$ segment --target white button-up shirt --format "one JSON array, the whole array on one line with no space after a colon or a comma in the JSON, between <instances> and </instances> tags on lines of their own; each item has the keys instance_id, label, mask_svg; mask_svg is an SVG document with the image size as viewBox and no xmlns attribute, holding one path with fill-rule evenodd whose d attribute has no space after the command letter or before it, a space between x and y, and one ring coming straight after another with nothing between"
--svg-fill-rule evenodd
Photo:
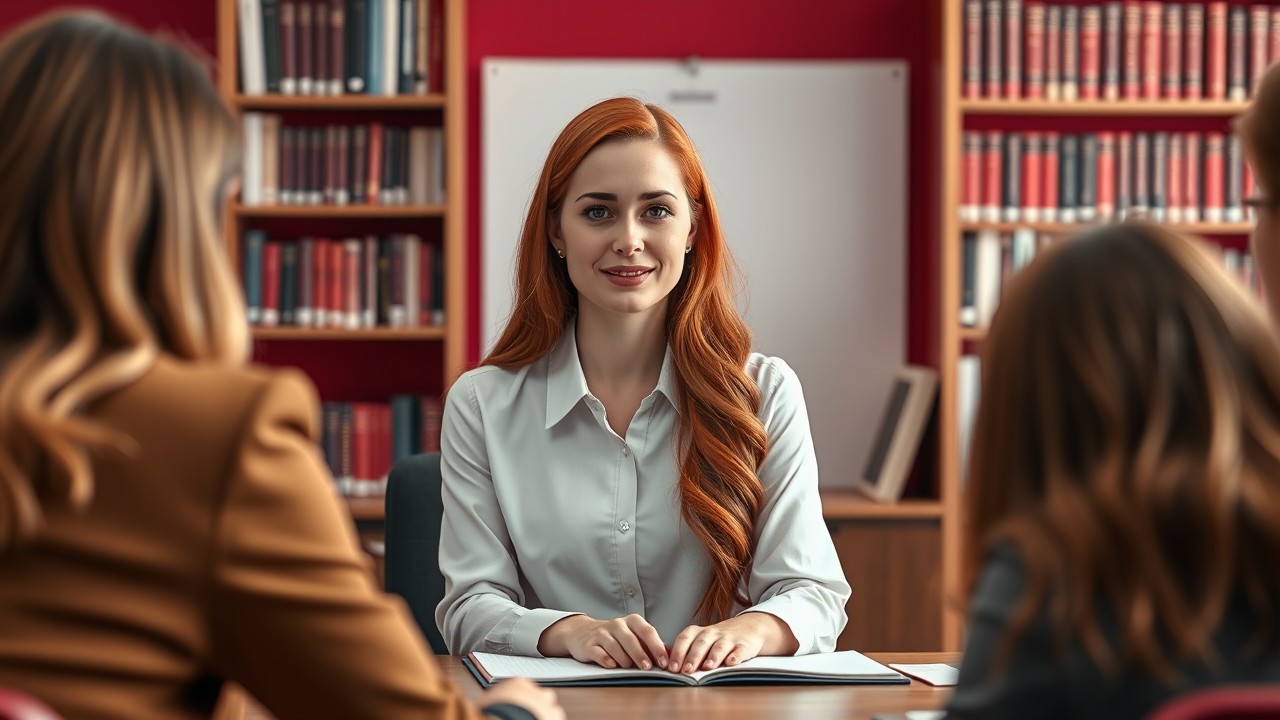
<instances>
[{"instance_id":1,"label":"white button-up shirt","mask_svg":"<svg viewBox=\"0 0 1280 720\"><path fill-rule=\"evenodd\" d=\"M609 427L603 404L590 393L578 357L572 322L549 355L515 371L486 365L463 374L448 394L442 425L443 521L439 560L447 591L436 612L436 621L453 654L480 651L537 656L539 636L553 623L577 612L605 620L636 613L645 617L668 645L689 624L712 575L707 553L681 518L676 447L679 417L672 355L668 348L656 388L642 402L622 439ZM768 437L768 456L758 471L766 497L753 534L755 557L744 587L753 605L745 610L769 612L786 622L800 644L798 654L831 651L844 625L850 591L823 519L818 491L818 471L800 382L793 370L780 359L751 354L745 370L758 384L761 399L759 413Z\"/></svg>"}]
</instances>

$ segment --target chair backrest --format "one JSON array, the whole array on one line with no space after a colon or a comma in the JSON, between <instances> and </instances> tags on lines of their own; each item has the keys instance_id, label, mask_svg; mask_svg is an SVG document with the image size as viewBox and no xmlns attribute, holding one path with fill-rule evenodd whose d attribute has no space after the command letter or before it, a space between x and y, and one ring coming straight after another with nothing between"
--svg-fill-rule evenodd
<instances>
[{"instance_id":1,"label":"chair backrest","mask_svg":"<svg viewBox=\"0 0 1280 720\"><path fill-rule=\"evenodd\" d=\"M46 705L28 694L11 688L0 687L0 720L61 720L61 716Z\"/></svg>"},{"instance_id":2,"label":"chair backrest","mask_svg":"<svg viewBox=\"0 0 1280 720\"><path fill-rule=\"evenodd\" d=\"M448 654L448 649L435 623L435 609L444 596L445 588L444 578L439 569L438 555L443 509L441 494L442 484L439 453L426 453L403 458L394 465L389 475L385 501L385 559L384 574L386 591L403 597L433 651L438 654Z\"/></svg>"},{"instance_id":3,"label":"chair backrest","mask_svg":"<svg viewBox=\"0 0 1280 720\"><path fill-rule=\"evenodd\" d=\"M1186 692L1167 701L1148 716L1147 720L1258 720L1280 718L1280 685L1222 685Z\"/></svg>"}]
</instances>

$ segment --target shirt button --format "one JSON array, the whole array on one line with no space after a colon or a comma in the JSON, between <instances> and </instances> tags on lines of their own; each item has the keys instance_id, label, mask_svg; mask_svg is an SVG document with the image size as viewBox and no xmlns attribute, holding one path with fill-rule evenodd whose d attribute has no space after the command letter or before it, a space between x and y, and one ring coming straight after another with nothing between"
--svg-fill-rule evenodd
<instances>
[{"instance_id":1,"label":"shirt button","mask_svg":"<svg viewBox=\"0 0 1280 720\"><path fill-rule=\"evenodd\" d=\"M630 529L630 525L628 521L624 520L619 523L620 531L625 532Z\"/></svg>"},{"instance_id":2,"label":"shirt button","mask_svg":"<svg viewBox=\"0 0 1280 720\"><path fill-rule=\"evenodd\" d=\"M633 586L627 586L625 590L626 594L630 597L634 597L636 591Z\"/></svg>"},{"instance_id":3,"label":"shirt button","mask_svg":"<svg viewBox=\"0 0 1280 720\"><path fill-rule=\"evenodd\" d=\"M631 455L631 451L629 447L630 446L624 445L623 447L623 451L624 457L628 457Z\"/></svg>"}]
</instances>

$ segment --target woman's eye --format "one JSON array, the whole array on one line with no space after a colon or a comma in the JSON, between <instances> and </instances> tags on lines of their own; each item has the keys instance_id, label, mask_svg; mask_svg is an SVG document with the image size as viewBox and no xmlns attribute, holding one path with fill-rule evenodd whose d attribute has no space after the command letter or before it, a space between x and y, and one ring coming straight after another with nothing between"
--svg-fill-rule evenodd
<instances>
[{"instance_id":1,"label":"woman's eye","mask_svg":"<svg viewBox=\"0 0 1280 720\"><path fill-rule=\"evenodd\" d=\"M605 218L608 214L607 210L601 206L591 206L584 211L583 215L589 219L594 220L600 220Z\"/></svg>"},{"instance_id":2,"label":"woman's eye","mask_svg":"<svg viewBox=\"0 0 1280 720\"><path fill-rule=\"evenodd\" d=\"M661 219L672 216L671 211L667 207L659 205L648 208L646 212L650 218Z\"/></svg>"}]
</instances>

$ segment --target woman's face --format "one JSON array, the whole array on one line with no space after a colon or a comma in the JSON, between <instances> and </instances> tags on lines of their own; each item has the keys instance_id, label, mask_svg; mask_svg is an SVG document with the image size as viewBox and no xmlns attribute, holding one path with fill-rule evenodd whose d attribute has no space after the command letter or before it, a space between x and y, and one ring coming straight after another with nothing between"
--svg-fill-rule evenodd
<instances>
[{"instance_id":1,"label":"woman's face","mask_svg":"<svg viewBox=\"0 0 1280 720\"><path fill-rule=\"evenodd\" d=\"M564 257L571 280L579 295L579 313L601 313L618 316L665 312L668 297L683 273L686 249L692 246L694 226L681 172L672 156L658 140L636 139L607 141L589 152L572 175L559 214L550 230L552 244Z\"/></svg>"}]
</instances>

